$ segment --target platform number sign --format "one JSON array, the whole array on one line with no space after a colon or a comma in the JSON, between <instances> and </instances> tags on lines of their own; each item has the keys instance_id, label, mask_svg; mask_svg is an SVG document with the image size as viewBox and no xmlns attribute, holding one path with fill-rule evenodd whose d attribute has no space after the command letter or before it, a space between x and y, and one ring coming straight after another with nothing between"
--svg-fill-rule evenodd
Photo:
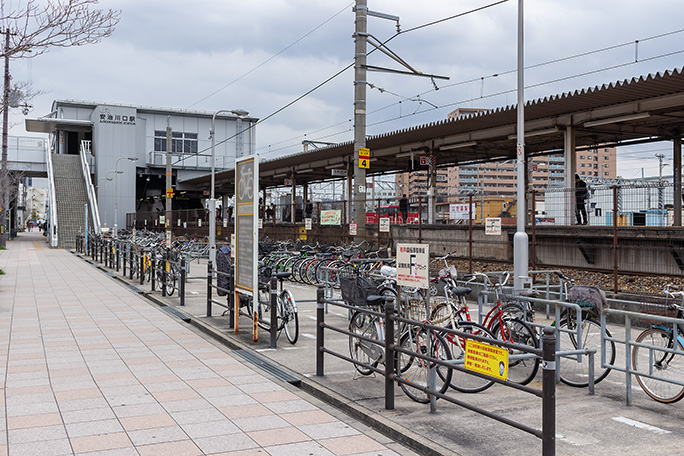
<instances>
[{"instance_id":1,"label":"platform number sign","mask_svg":"<svg viewBox=\"0 0 684 456\"><path fill-rule=\"evenodd\" d=\"M359 148L359 168L369 169L370 167L370 149L366 148Z\"/></svg>"}]
</instances>

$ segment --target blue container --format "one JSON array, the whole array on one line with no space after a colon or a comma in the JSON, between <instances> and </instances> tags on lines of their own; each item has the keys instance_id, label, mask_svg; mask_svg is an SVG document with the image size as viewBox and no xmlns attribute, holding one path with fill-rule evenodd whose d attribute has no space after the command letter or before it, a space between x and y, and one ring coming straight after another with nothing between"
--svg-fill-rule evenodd
<instances>
[{"instance_id":1,"label":"blue container","mask_svg":"<svg viewBox=\"0 0 684 456\"><path fill-rule=\"evenodd\" d=\"M667 212L664 210L660 210L655 209L651 210L646 210L646 226L666 226L667 216Z\"/></svg>"},{"instance_id":2,"label":"blue container","mask_svg":"<svg viewBox=\"0 0 684 456\"><path fill-rule=\"evenodd\" d=\"M633 215L631 212L618 212L617 226L632 226L633 224L632 219ZM606 226L613 226L613 211L607 211L606 214Z\"/></svg>"}]
</instances>

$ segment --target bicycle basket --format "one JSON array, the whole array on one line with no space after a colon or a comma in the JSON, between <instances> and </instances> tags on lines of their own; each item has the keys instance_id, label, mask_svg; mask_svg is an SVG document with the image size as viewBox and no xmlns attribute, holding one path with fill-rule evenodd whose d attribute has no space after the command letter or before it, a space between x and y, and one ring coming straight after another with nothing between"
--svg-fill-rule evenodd
<instances>
[{"instance_id":1,"label":"bicycle basket","mask_svg":"<svg viewBox=\"0 0 684 456\"><path fill-rule=\"evenodd\" d=\"M342 298L347 304L355 306L366 306L366 298L370 295L377 294L377 284L372 280L362 276L350 277L340 276L340 286Z\"/></svg>"}]
</instances>

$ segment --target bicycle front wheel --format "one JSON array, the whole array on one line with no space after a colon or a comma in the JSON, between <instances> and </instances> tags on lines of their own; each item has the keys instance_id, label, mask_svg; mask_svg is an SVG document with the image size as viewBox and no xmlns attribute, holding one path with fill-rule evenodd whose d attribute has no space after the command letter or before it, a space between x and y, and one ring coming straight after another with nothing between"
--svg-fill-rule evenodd
<instances>
[{"instance_id":1,"label":"bicycle front wheel","mask_svg":"<svg viewBox=\"0 0 684 456\"><path fill-rule=\"evenodd\" d=\"M581 335L581 344L579 344L577 336L576 320L572 318L564 318L560 324L560 329L568 329L573 332L560 331L560 351L569 351L576 350L581 346L581 349L595 349L594 362L594 384L598 383L608 375L610 368L601 368L601 329L600 324L593 320L587 319L582 320ZM578 387L587 387L589 383L589 355L582 354L561 356L559 369L561 381L569 386ZM614 342L607 341L606 346L606 363L613 365L616 355ZM610 333L606 328L606 336L612 337Z\"/></svg>"},{"instance_id":2,"label":"bicycle front wheel","mask_svg":"<svg viewBox=\"0 0 684 456\"><path fill-rule=\"evenodd\" d=\"M477 393L485 390L494 384L493 380L479 377L466 371L453 369L449 386L457 391L465 393ZM450 334L445 334L445 338L449 344L455 365L465 369L465 357L467 338ZM447 328L483 337L494 338L491 332L479 324L469 321L462 321L454 320L455 327L450 324Z\"/></svg>"},{"instance_id":3,"label":"bicycle front wheel","mask_svg":"<svg viewBox=\"0 0 684 456\"><path fill-rule=\"evenodd\" d=\"M299 333L298 316L295 300L293 295L289 290L285 289L280 293L280 317L284 323L284 327L287 339L291 344L295 344L297 342Z\"/></svg>"},{"instance_id":4,"label":"bicycle front wheel","mask_svg":"<svg viewBox=\"0 0 684 456\"><path fill-rule=\"evenodd\" d=\"M498 321L492 329L493 335L498 339L503 341L527 346L535 349L539 347L539 342L537 336L528 324L521 320L517 319L507 319L501 318L502 326ZM509 359L508 380L509 381L523 385L530 383L536 376L540 362L538 357L534 356L530 357L524 357L530 355L520 350L509 349L509 356L521 356L517 359Z\"/></svg>"},{"instance_id":5,"label":"bicycle front wheel","mask_svg":"<svg viewBox=\"0 0 684 456\"><path fill-rule=\"evenodd\" d=\"M354 363L356 370L361 374L367 376L372 374L374 370L364 365L377 366L382 356L382 348L378 345L368 341L353 336L349 336L349 345L350 357L354 360L365 365L359 364ZM349 332L380 342L380 336L376 328L375 321L376 317L362 312L357 311L353 315L349 324Z\"/></svg>"},{"instance_id":6,"label":"bicycle front wheel","mask_svg":"<svg viewBox=\"0 0 684 456\"><path fill-rule=\"evenodd\" d=\"M670 332L659 328L652 328L642 332L637 338L635 342L651 346L647 347L634 346L632 353L632 365L634 370L657 378L647 377L643 375L635 375L636 379L646 394L656 401L663 403L673 403L681 400L684 395L684 386L668 382L667 380L684 380L684 348L679 340L674 341ZM681 355L662 350L664 348L681 351Z\"/></svg>"},{"instance_id":7,"label":"bicycle front wheel","mask_svg":"<svg viewBox=\"0 0 684 456\"><path fill-rule=\"evenodd\" d=\"M435 391L445 394L451 380L452 369L440 365L432 361L426 360L414 355L396 352L396 367L397 375L403 380L409 383L400 382L400 386L406 395L413 400L420 403L430 403L430 394L424 391L423 388L430 388L430 370L435 367ZM452 359L450 351L442 336L434 332L429 336L426 330L422 329L418 331L414 330L406 331L401 340L401 348L421 355L430 356L442 361L448 361ZM430 338L432 342L432 354L430 350Z\"/></svg>"}]
</instances>

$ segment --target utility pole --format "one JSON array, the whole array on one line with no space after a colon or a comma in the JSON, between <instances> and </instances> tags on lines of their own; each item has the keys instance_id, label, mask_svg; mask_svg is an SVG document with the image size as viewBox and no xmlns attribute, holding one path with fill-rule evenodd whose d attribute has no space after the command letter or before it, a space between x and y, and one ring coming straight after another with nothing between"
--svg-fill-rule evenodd
<instances>
[{"instance_id":1,"label":"utility pole","mask_svg":"<svg viewBox=\"0 0 684 456\"><path fill-rule=\"evenodd\" d=\"M351 220L357 224L357 235L361 240L366 238L366 219L365 215L366 209L366 170L359 167L359 148L366 148L366 94L367 30L367 15L368 11L367 0L356 0L355 15L355 66L354 89L354 166L352 198L352 213Z\"/></svg>"},{"instance_id":2,"label":"utility pole","mask_svg":"<svg viewBox=\"0 0 684 456\"><path fill-rule=\"evenodd\" d=\"M167 117L166 140L166 187L165 210L166 243L168 249L171 245L172 229L171 221L172 213L172 197L169 193L173 191L172 186L172 130L170 124L170 116Z\"/></svg>"},{"instance_id":3,"label":"utility pole","mask_svg":"<svg viewBox=\"0 0 684 456\"><path fill-rule=\"evenodd\" d=\"M3 110L2 127L2 154L0 172L0 248L5 246L9 235L8 224L9 198L10 193L9 188L10 184L8 164L8 121L9 101L10 83L9 60L10 31L7 28L4 32L5 36L4 55L4 84L2 106Z\"/></svg>"}]
</instances>

